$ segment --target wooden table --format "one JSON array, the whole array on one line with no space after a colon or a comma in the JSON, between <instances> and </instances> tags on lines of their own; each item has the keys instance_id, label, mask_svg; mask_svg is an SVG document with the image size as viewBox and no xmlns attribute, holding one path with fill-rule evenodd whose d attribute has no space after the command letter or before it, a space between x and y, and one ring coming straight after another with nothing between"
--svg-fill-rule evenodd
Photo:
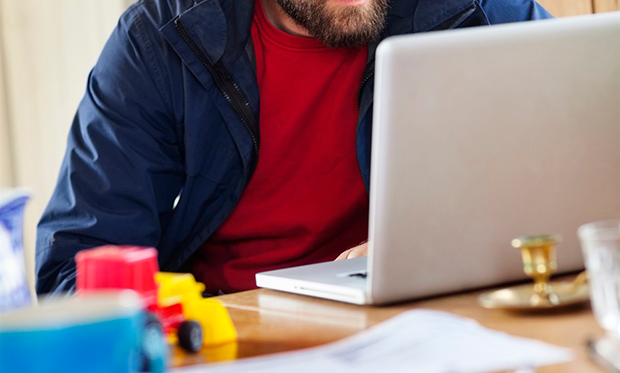
<instances>
[{"instance_id":1,"label":"wooden table","mask_svg":"<svg viewBox=\"0 0 620 373\"><path fill-rule=\"evenodd\" d=\"M576 358L572 362L539 368L537 372L587 373L588 372L604 372L588 358L584 344L588 338L603 336L603 331L596 323L589 305L582 306L562 311L524 314L483 309L475 302L480 291L384 307L373 307L353 305L261 289L218 297L227 307L238 332L238 342L235 353L230 350L231 346L213 349L204 349L197 355L188 355L176 348L172 356L172 366L182 366L227 359L233 356L244 358L317 346L338 340L368 328L406 310L413 309L429 309L446 311L476 320L486 327L506 332L512 335L536 339L560 346L572 348Z\"/></svg>"}]
</instances>

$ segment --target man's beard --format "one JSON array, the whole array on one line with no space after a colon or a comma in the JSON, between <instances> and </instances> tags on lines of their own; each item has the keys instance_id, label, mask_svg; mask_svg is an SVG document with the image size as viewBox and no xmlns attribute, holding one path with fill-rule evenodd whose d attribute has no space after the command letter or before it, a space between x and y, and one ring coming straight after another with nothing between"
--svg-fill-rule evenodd
<instances>
[{"instance_id":1,"label":"man's beard","mask_svg":"<svg viewBox=\"0 0 620 373\"><path fill-rule=\"evenodd\" d=\"M327 46L332 48L351 47L360 47L378 38L385 25L389 0L369 0L366 4L351 7L338 4L332 0L275 0L285 12L295 23L307 30L311 36L316 38Z\"/></svg>"}]
</instances>

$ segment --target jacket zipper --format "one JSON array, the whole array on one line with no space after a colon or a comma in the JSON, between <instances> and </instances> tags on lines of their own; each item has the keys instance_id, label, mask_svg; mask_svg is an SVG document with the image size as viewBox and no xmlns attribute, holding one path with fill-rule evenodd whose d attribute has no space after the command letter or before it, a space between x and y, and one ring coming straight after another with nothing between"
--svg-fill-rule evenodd
<instances>
[{"instance_id":1,"label":"jacket zipper","mask_svg":"<svg viewBox=\"0 0 620 373\"><path fill-rule=\"evenodd\" d=\"M373 77L375 72L374 69L374 60L371 64L371 66L370 71L365 75L359 87L357 97L357 105L358 111L360 108L363 91L363 89L366 83Z\"/></svg>"},{"instance_id":2,"label":"jacket zipper","mask_svg":"<svg viewBox=\"0 0 620 373\"><path fill-rule=\"evenodd\" d=\"M241 121L248 132L252 140L255 157L250 170L250 176L247 181L248 183L256 168L258 161L259 142L258 125L256 117L240 87L233 81L229 74L221 63L212 64L189 35L178 17L174 22L175 28L180 36L193 53L212 76L216 85L226 100L230 105Z\"/></svg>"}]
</instances>

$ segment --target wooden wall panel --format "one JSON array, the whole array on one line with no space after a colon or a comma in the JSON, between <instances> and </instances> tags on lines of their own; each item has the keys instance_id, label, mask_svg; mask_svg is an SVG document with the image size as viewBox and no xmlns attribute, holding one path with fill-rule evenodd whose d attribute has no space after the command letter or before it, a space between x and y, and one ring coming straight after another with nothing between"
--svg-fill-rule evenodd
<instances>
[{"instance_id":1,"label":"wooden wall panel","mask_svg":"<svg viewBox=\"0 0 620 373\"><path fill-rule=\"evenodd\" d=\"M552 14L556 17L562 17L586 14L589 14L593 12L592 0L536 0ZM604 0L607 1L619 1L617 0Z\"/></svg>"},{"instance_id":2,"label":"wooden wall panel","mask_svg":"<svg viewBox=\"0 0 620 373\"><path fill-rule=\"evenodd\" d=\"M593 0L594 8L594 12L598 13L603 12L616 11L620 11L620 0Z\"/></svg>"}]
</instances>

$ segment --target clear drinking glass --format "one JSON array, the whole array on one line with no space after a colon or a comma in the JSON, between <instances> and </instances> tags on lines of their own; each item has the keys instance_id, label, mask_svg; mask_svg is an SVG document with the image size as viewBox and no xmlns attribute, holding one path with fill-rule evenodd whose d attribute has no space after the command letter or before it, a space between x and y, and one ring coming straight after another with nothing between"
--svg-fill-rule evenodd
<instances>
[{"instance_id":1,"label":"clear drinking glass","mask_svg":"<svg viewBox=\"0 0 620 373\"><path fill-rule=\"evenodd\" d=\"M592 304L594 312L598 322L606 331L608 336L617 343L620 343L620 219L595 222L583 225L579 228L578 233L581 243L589 279Z\"/></svg>"}]
</instances>

